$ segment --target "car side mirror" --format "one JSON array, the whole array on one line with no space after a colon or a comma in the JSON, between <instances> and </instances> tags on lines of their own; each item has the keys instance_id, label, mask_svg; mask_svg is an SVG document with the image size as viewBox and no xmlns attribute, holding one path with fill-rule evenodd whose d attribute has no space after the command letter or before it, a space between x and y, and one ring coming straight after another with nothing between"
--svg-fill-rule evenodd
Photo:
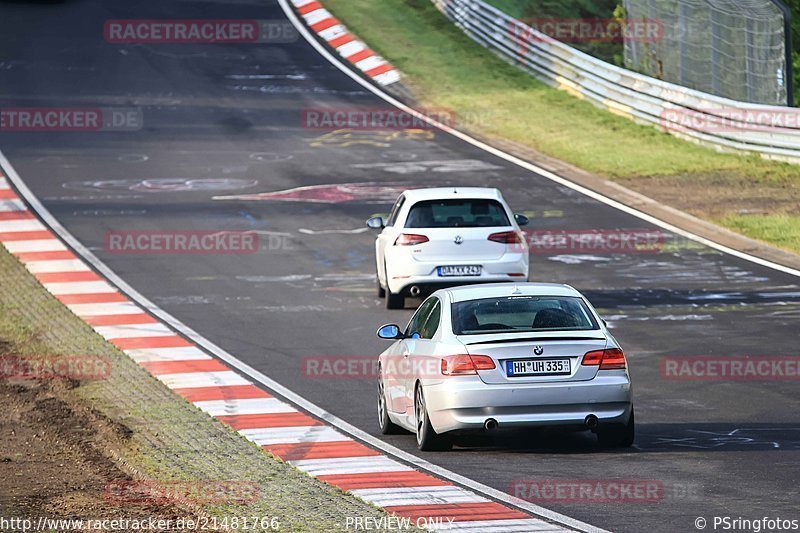
<instances>
[{"instance_id":1,"label":"car side mirror","mask_svg":"<svg viewBox=\"0 0 800 533\"><path fill-rule=\"evenodd\" d=\"M516 221L519 226L527 226L529 223L529 218L523 215L519 214L515 214L514 216Z\"/></svg>"},{"instance_id":2,"label":"car side mirror","mask_svg":"<svg viewBox=\"0 0 800 533\"><path fill-rule=\"evenodd\" d=\"M383 229L385 226L385 222L383 218L378 216L379 217L373 217L367 220L366 224L369 228L376 229Z\"/></svg>"},{"instance_id":3,"label":"car side mirror","mask_svg":"<svg viewBox=\"0 0 800 533\"><path fill-rule=\"evenodd\" d=\"M395 340L402 339L403 335L401 334L399 326L392 324L388 324L381 327L377 332L377 336L382 339L389 340Z\"/></svg>"}]
</instances>

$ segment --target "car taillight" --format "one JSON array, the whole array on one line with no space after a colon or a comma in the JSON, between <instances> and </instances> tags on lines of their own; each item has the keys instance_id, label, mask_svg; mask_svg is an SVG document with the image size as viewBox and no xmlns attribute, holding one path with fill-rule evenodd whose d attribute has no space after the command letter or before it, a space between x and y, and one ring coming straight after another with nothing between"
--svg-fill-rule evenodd
<instances>
[{"instance_id":1,"label":"car taillight","mask_svg":"<svg viewBox=\"0 0 800 533\"><path fill-rule=\"evenodd\" d=\"M460 355L452 355L443 357L441 364L441 371L443 375L476 375L478 370L491 370L496 368L493 360L490 356L482 355L458 354Z\"/></svg>"},{"instance_id":2,"label":"car taillight","mask_svg":"<svg viewBox=\"0 0 800 533\"><path fill-rule=\"evenodd\" d=\"M428 237L424 235L414 234L400 234L397 238L394 245L399 246L411 246L421 244L429 241Z\"/></svg>"},{"instance_id":3,"label":"car taillight","mask_svg":"<svg viewBox=\"0 0 800 533\"><path fill-rule=\"evenodd\" d=\"M514 244L521 245L523 242L522 237L515 231L509 231L505 232L494 233L489 235L488 240L504 244Z\"/></svg>"},{"instance_id":4,"label":"car taillight","mask_svg":"<svg viewBox=\"0 0 800 533\"><path fill-rule=\"evenodd\" d=\"M582 365L587 366L599 366L601 370L625 369L627 365L623 350L616 348L611 349L591 351L585 354L583 358Z\"/></svg>"},{"instance_id":5,"label":"car taillight","mask_svg":"<svg viewBox=\"0 0 800 533\"><path fill-rule=\"evenodd\" d=\"M583 358L582 363L583 366L598 366L602 362L603 356L605 350L599 350L595 351L591 351L586 353Z\"/></svg>"},{"instance_id":6,"label":"car taillight","mask_svg":"<svg viewBox=\"0 0 800 533\"><path fill-rule=\"evenodd\" d=\"M625 369L627 365L623 351L617 348L605 350L602 362L600 366L600 370Z\"/></svg>"}]
</instances>

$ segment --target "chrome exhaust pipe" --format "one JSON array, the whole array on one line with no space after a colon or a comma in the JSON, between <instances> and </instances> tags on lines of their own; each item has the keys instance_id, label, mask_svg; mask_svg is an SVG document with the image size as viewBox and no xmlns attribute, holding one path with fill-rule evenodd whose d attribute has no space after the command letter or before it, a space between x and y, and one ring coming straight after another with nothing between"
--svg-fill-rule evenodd
<instances>
[{"instance_id":1,"label":"chrome exhaust pipe","mask_svg":"<svg viewBox=\"0 0 800 533\"><path fill-rule=\"evenodd\" d=\"M484 428L489 431L494 430L498 428L498 422L494 419L490 418L485 421Z\"/></svg>"},{"instance_id":2,"label":"chrome exhaust pipe","mask_svg":"<svg viewBox=\"0 0 800 533\"><path fill-rule=\"evenodd\" d=\"M419 286L413 286L410 288L410 292L411 296L416 297L421 293L421 290Z\"/></svg>"},{"instance_id":3,"label":"chrome exhaust pipe","mask_svg":"<svg viewBox=\"0 0 800 533\"><path fill-rule=\"evenodd\" d=\"M593 430L597 428L599 424L599 420L598 419L595 415L591 414L585 418L585 423L586 427Z\"/></svg>"}]
</instances>

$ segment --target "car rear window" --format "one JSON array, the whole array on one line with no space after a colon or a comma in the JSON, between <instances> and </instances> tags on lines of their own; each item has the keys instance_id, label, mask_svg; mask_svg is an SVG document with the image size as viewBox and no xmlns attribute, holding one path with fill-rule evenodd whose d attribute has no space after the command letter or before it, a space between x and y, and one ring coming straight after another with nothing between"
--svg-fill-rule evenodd
<instances>
[{"instance_id":1,"label":"car rear window","mask_svg":"<svg viewBox=\"0 0 800 533\"><path fill-rule=\"evenodd\" d=\"M453 334L460 335L524 332L598 330L599 326L584 301L577 297L545 296L520 296L472 300L452 303Z\"/></svg>"},{"instance_id":2,"label":"car rear window","mask_svg":"<svg viewBox=\"0 0 800 533\"><path fill-rule=\"evenodd\" d=\"M405 224L405 228L487 227L505 227L510 226L509 220L502 205L498 201L485 199L460 199L456 200L443 200L421 201L413 205L410 210Z\"/></svg>"}]
</instances>

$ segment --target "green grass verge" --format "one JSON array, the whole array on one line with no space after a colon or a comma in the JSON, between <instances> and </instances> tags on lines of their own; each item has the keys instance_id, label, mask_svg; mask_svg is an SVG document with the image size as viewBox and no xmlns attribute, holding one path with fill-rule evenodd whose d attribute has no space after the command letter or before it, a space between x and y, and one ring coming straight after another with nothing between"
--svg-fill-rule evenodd
<instances>
[{"instance_id":1,"label":"green grass verge","mask_svg":"<svg viewBox=\"0 0 800 533\"><path fill-rule=\"evenodd\" d=\"M313 479L295 468L274 458L230 428L213 419L172 392L123 353L107 342L46 291L24 267L0 244L0 353L19 357L102 356L110 358L112 369L108 378L79 383L60 391L74 403L125 430L122 442L113 443L115 464L146 479L158 482L209 480L254 483L260 488L259 497L251 503L227 503L205 506L205 512L215 517L276 517L282 531L321 531L344 530L346 516L379 518L386 515L382 511L335 488Z\"/></svg>"},{"instance_id":2,"label":"green grass verge","mask_svg":"<svg viewBox=\"0 0 800 533\"><path fill-rule=\"evenodd\" d=\"M435 9L430 0L325 0L325 5L367 43L407 75L406 81L423 107L450 108L459 116L468 118L467 128L485 136L509 139L607 178L626 180L626 184L635 188L636 178L666 177L675 183L675 188L707 186L712 197L714 187L740 188L741 184L764 189L779 198L785 198L787 190L800 189L800 167L766 160L759 157L725 154L678 139L649 126L641 126L539 82L531 76L504 62L471 40ZM767 233L757 233L754 237L777 244ZM672 206L697 212L691 205ZM713 217L727 225L727 217Z\"/></svg>"},{"instance_id":3,"label":"green grass verge","mask_svg":"<svg viewBox=\"0 0 800 533\"><path fill-rule=\"evenodd\" d=\"M721 220L722 224L750 237L770 242L778 246L800 253L800 216L780 214L774 215L731 215Z\"/></svg>"}]
</instances>

